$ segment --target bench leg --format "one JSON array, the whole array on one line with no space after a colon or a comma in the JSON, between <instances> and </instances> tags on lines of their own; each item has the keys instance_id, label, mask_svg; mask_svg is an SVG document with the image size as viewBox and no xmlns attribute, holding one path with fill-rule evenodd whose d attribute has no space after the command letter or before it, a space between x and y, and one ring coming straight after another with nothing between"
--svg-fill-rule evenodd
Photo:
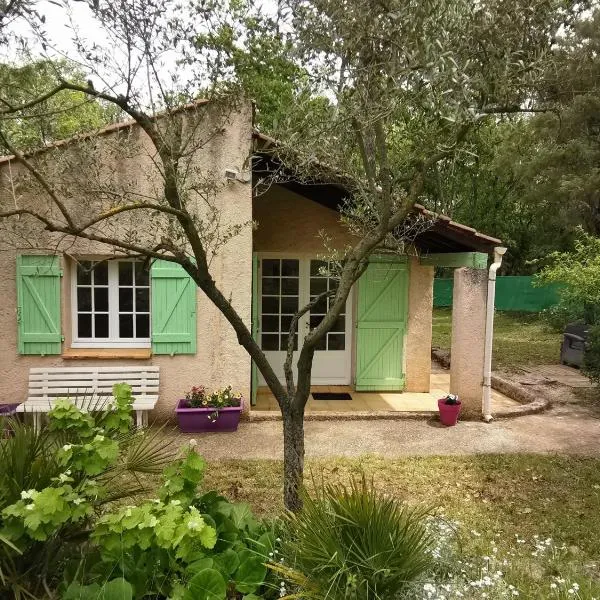
<instances>
[{"instance_id":1,"label":"bench leg","mask_svg":"<svg viewBox=\"0 0 600 600\"><path fill-rule=\"evenodd\" d=\"M145 411L138 410L137 412L136 410L136 425L138 429L143 428L145 425L144 420L145 422L144 415Z\"/></svg>"}]
</instances>

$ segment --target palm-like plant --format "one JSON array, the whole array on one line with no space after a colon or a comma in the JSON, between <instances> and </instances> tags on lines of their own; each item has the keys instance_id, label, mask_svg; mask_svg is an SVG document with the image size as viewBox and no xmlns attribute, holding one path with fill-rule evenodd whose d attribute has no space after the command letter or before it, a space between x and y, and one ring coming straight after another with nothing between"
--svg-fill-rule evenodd
<instances>
[{"instance_id":1,"label":"palm-like plant","mask_svg":"<svg viewBox=\"0 0 600 600\"><path fill-rule=\"evenodd\" d=\"M279 572L299 589L293 597L324 600L387 600L400 597L407 588L431 569L433 560L430 551L432 540L426 529L425 520L428 510L409 507L374 490L363 475L361 479L352 481L349 486L328 484L320 484L314 497L304 493L304 509L300 512L287 514L284 527L283 555L291 562L290 566L272 565Z\"/></svg>"}]
</instances>

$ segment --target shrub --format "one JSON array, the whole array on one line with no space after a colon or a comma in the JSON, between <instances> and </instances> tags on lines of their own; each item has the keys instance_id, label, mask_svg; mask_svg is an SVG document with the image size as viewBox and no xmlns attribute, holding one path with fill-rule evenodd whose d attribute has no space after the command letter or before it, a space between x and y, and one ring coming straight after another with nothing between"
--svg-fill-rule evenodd
<instances>
[{"instance_id":1,"label":"shrub","mask_svg":"<svg viewBox=\"0 0 600 600\"><path fill-rule=\"evenodd\" d=\"M274 570L283 574L288 581L299 588L299 597L330 600L397 598L415 581L433 569L432 539L427 531L425 520L428 511L409 507L376 492L363 478L353 481L350 486L321 484L314 498L304 493L304 508L300 513L287 515L284 528L283 555L289 566L273 565Z\"/></svg>"},{"instance_id":2,"label":"shrub","mask_svg":"<svg viewBox=\"0 0 600 600\"><path fill-rule=\"evenodd\" d=\"M111 502L146 491L136 474L157 473L172 459L171 443L163 438L160 431L140 432L129 429L133 421L131 415L132 397L130 387L122 384L114 387L115 397L109 406L93 414L81 412L70 400L59 400L49 415L49 426L41 431L15 421L11 422L12 434L0 440L0 475L3 479L0 494L0 597L34 597L55 584L63 566L72 556L80 556L82 544L87 542L91 525L97 513Z\"/></svg>"}]
</instances>

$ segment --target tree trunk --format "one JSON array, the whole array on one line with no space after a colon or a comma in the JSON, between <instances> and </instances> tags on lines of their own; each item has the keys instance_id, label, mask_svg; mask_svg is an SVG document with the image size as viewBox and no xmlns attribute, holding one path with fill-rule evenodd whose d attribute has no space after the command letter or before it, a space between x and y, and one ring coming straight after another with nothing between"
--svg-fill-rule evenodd
<instances>
[{"instance_id":1,"label":"tree trunk","mask_svg":"<svg viewBox=\"0 0 600 600\"><path fill-rule=\"evenodd\" d=\"M294 406L284 412L283 417L284 451L284 504L287 509L296 512L302 509L302 500L300 494L303 479L304 461L304 410L298 411Z\"/></svg>"}]
</instances>

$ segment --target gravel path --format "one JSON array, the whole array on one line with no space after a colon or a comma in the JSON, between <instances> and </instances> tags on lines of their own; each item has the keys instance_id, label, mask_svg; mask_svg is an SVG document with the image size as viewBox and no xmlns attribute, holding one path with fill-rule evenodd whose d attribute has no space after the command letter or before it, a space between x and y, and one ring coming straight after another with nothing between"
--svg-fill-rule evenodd
<instances>
[{"instance_id":1,"label":"gravel path","mask_svg":"<svg viewBox=\"0 0 600 600\"><path fill-rule=\"evenodd\" d=\"M559 407L544 413L488 423L479 422L459 422L456 427L444 428L434 419L427 421L414 420L346 421L314 421L305 423L306 453L308 457L355 456L367 453L390 457L413 455L443 455L489 453L558 453L588 455L600 455L600 418L575 408ZM281 422L241 423L236 433L195 435L178 434L182 442L193 437L197 438L199 451L208 459L282 459L282 443Z\"/></svg>"}]
</instances>

